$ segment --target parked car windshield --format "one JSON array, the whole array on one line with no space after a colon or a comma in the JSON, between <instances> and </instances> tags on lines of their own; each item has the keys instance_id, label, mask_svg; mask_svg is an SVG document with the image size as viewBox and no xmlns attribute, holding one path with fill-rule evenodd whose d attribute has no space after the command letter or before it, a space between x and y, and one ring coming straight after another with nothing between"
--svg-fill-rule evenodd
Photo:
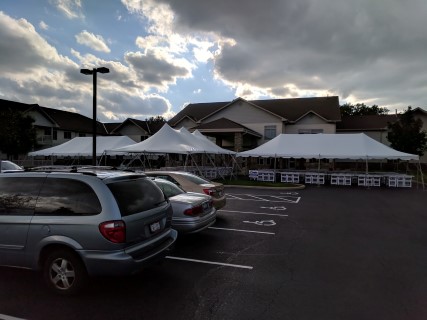
<instances>
[{"instance_id":1,"label":"parked car windshield","mask_svg":"<svg viewBox=\"0 0 427 320\"><path fill-rule=\"evenodd\" d=\"M173 183L165 180L157 179L156 178L155 182L162 190L168 198L171 197L184 193L186 192Z\"/></svg>"},{"instance_id":2,"label":"parked car windshield","mask_svg":"<svg viewBox=\"0 0 427 320\"><path fill-rule=\"evenodd\" d=\"M126 216L151 209L160 205L166 201L165 197L162 191L156 186L154 182L145 177L143 178L133 179L117 181L112 183L107 184L107 185L115 197L120 209L122 216Z\"/></svg>"},{"instance_id":3,"label":"parked car windshield","mask_svg":"<svg viewBox=\"0 0 427 320\"><path fill-rule=\"evenodd\" d=\"M0 167L2 171L11 170L24 170L21 167L12 162L8 161L1 161L0 159Z\"/></svg>"},{"instance_id":4,"label":"parked car windshield","mask_svg":"<svg viewBox=\"0 0 427 320\"><path fill-rule=\"evenodd\" d=\"M195 175L186 173L180 173L181 175L190 181L194 183L199 185L204 184L211 184L212 182L210 181Z\"/></svg>"}]
</instances>

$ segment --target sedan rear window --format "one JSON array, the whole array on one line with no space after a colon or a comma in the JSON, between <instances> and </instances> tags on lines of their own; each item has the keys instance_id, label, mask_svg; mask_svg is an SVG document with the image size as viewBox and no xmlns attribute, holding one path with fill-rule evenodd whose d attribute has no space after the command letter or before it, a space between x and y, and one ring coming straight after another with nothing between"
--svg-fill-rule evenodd
<instances>
[{"instance_id":1,"label":"sedan rear window","mask_svg":"<svg viewBox=\"0 0 427 320\"><path fill-rule=\"evenodd\" d=\"M113 194L119 206L122 216L127 216L144 211L149 210L162 204L166 201L164 194L152 181L146 178L140 178L138 179L134 179L115 182L107 185Z\"/></svg>"}]
</instances>

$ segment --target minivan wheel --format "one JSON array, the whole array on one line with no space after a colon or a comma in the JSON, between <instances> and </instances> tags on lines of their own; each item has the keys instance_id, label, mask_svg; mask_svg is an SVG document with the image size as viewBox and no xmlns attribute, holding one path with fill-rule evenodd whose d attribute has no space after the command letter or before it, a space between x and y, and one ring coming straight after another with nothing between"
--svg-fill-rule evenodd
<instances>
[{"instance_id":1,"label":"minivan wheel","mask_svg":"<svg viewBox=\"0 0 427 320\"><path fill-rule=\"evenodd\" d=\"M61 250L56 250L50 253L45 261L43 271L43 276L47 286L55 292L64 295L76 294L85 284L87 279L87 272L82 262L78 256L68 250L60 249Z\"/></svg>"}]
</instances>

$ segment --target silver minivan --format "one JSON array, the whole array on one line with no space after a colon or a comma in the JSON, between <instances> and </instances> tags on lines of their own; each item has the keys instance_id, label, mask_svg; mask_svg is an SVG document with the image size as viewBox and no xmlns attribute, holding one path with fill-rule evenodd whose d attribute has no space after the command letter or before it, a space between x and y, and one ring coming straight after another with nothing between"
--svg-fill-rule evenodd
<instances>
[{"instance_id":1,"label":"silver minivan","mask_svg":"<svg viewBox=\"0 0 427 320\"><path fill-rule=\"evenodd\" d=\"M75 172L37 172L5 173L0 176L0 265L41 270L47 285L57 293L70 294L77 292L85 283L88 276L111 275L127 275L136 273L149 263L163 257L176 240L177 232L171 228L172 208L162 191L146 175L117 171L103 171L86 169Z\"/></svg>"}]
</instances>

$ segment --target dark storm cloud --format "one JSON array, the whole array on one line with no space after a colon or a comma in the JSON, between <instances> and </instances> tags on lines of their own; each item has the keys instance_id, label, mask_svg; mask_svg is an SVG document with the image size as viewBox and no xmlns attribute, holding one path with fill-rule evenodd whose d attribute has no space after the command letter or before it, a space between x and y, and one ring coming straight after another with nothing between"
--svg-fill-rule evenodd
<instances>
[{"instance_id":1,"label":"dark storm cloud","mask_svg":"<svg viewBox=\"0 0 427 320\"><path fill-rule=\"evenodd\" d=\"M236 46L226 46L215 62L216 71L224 79L231 82L247 83L263 88L279 88L291 83L303 90L331 90L343 98L352 94L361 99L376 99L383 104L408 103L419 105L425 104L421 94L401 95L408 86L412 93L425 90L425 78L423 74L427 66L425 55L427 48L427 35L425 31L427 11L427 2L419 0L412 1L386 0L373 1L367 0L345 1L327 0L323 1L309 0L288 1L278 0L265 1L249 0L224 0L210 1L188 0L158 0L170 5L175 14L176 29L187 32L207 31L236 40ZM414 71L414 64L419 69Z\"/></svg>"},{"instance_id":2,"label":"dark storm cloud","mask_svg":"<svg viewBox=\"0 0 427 320\"><path fill-rule=\"evenodd\" d=\"M155 55L152 51L148 50L146 54L138 53L126 53L125 59L134 69L139 79L144 82L157 86L162 86L168 84L174 83L177 77L184 77L189 75L190 71L184 67L179 66L170 62L165 59Z\"/></svg>"}]
</instances>

